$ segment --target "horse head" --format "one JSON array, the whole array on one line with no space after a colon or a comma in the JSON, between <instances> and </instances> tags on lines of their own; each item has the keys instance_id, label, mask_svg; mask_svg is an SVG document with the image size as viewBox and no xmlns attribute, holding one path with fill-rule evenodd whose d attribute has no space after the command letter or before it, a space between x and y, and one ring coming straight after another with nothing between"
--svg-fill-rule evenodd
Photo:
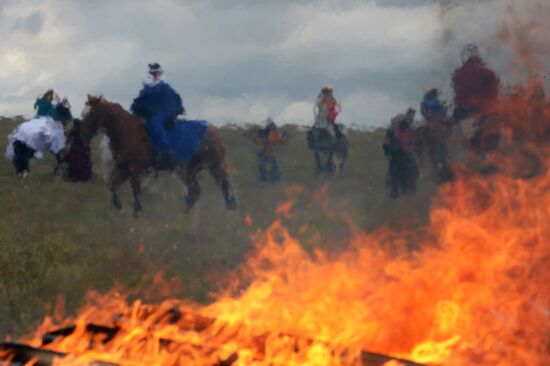
<instances>
[{"instance_id":1,"label":"horse head","mask_svg":"<svg viewBox=\"0 0 550 366\"><path fill-rule=\"evenodd\" d=\"M81 130L82 136L85 141L89 142L97 133L100 128L104 127L103 122L104 118L101 106L102 106L103 98L102 96L96 96L88 95L87 98L88 98L85 104L85 109L83 112L83 117L81 126Z\"/></svg>"},{"instance_id":2,"label":"horse head","mask_svg":"<svg viewBox=\"0 0 550 366\"><path fill-rule=\"evenodd\" d=\"M73 117L71 111L71 106L66 96L61 101L57 103L56 108L59 118L59 119L65 126L68 122L73 120Z\"/></svg>"}]
</instances>

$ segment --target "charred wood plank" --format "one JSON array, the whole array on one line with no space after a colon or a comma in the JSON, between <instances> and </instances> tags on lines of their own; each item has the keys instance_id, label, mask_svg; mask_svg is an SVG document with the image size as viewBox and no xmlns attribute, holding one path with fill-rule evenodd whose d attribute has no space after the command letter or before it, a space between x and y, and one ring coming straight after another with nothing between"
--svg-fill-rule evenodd
<instances>
[{"instance_id":1,"label":"charred wood plank","mask_svg":"<svg viewBox=\"0 0 550 366\"><path fill-rule=\"evenodd\" d=\"M9 365L15 366L24 365L33 360L35 361L34 366L51 366L55 358L64 358L67 354L65 353L46 350L18 343L0 343L0 360L7 361L8 359L10 363ZM90 366L118 366L117 364L99 361L91 361Z\"/></svg>"},{"instance_id":2,"label":"charred wood plank","mask_svg":"<svg viewBox=\"0 0 550 366\"><path fill-rule=\"evenodd\" d=\"M383 354L367 352L363 351L361 355L362 366L381 366L390 361L396 361L405 366L425 366L425 365L402 359L391 357Z\"/></svg>"},{"instance_id":3,"label":"charred wood plank","mask_svg":"<svg viewBox=\"0 0 550 366\"><path fill-rule=\"evenodd\" d=\"M102 340L102 343L105 344L111 341L116 335L120 329L119 327L110 327L98 325L91 323L86 325L86 332L93 334L105 334L106 337ZM42 337L42 346L47 345L54 342L59 337L63 338L71 335L75 330L77 326L71 326L63 328L51 332L45 333Z\"/></svg>"}]
</instances>

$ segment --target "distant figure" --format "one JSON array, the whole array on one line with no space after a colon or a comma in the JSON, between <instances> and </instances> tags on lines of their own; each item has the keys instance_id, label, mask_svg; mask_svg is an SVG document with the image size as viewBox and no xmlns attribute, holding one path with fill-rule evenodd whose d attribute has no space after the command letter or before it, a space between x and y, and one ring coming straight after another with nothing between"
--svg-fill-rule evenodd
<instances>
[{"instance_id":1,"label":"distant figure","mask_svg":"<svg viewBox=\"0 0 550 366\"><path fill-rule=\"evenodd\" d=\"M307 139L308 147L314 152L315 168L315 172L318 177L323 173L331 175L338 170L341 174L348 155L348 140L344 133L341 125L336 124L336 119L341 110L341 104L333 97L333 88L329 86L324 86L316 100L314 108L314 124L307 134ZM333 158L338 160L336 165Z\"/></svg>"},{"instance_id":2,"label":"distant figure","mask_svg":"<svg viewBox=\"0 0 550 366\"><path fill-rule=\"evenodd\" d=\"M274 121L270 118L267 119L265 128L259 131L255 139L262 147L262 149L258 154L258 163L259 177L260 181L270 183L272 184L276 182L280 179L281 173L278 166L276 155L276 147L287 142L287 133L279 131Z\"/></svg>"},{"instance_id":3,"label":"distant figure","mask_svg":"<svg viewBox=\"0 0 550 366\"><path fill-rule=\"evenodd\" d=\"M333 97L333 88L330 86L324 86L316 100L314 108L314 118L315 116L314 128L326 129L332 136L336 136L338 132L338 128L336 124L336 118L341 111L341 104Z\"/></svg>"},{"instance_id":4,"label":"distant figure","mask_svg":"<svg viewBox=\"0 0 550 366\"><path fill-rule=\"evenodd\" d=\"M421 113L424 119L424 125L417 129L416 135L417 144L427 147L430 160L436 172L438 183L442 183L452 180L453 176L448 164L447 138L451 132L451 128L447 114L447 108L444 102L440 100L438 88L432 88L424 94L421 104Z\"/></svg>"},{"instance_id":5,"label":"distant figure","mask_svg":"<svg viewBox=\"0 0 550 366\"><path fill-rule=\"evenodd\" d=\"M174 125L177 116L185 113L181 97L170 85L162 80L164 72L161 66L157 63L151 63L148 71L150 80L144 83L143 87L138 96L133 102L131 106L132 113L146 120L146 128L149 135L153 160L155 165L162 166L166 165L173 159L171 155L172 141L170 135L170 131Z\"/></svg>"},{"instance_id":6,"label":"distant figure","mask_svg":"<svg viewBox=\"0 0 550 366\"><path fill-rule=\"evenodd\" d=\"M490 69L482 59L477 45L473 44L468 44L463 51L462 55L463 61L463 65L454 71L452 77L452 84L454 92L454 101L455 107L453 112L453 116L457 122L471 115L477 116L483 114L497 98L500 84L500 81L494 71Z\"/></svg>"},{"instance_id":7,"label":"distant figure","mask_svg":"<svg viewBox=\"0 0 550 366\"><path fill-rule=\"evenodd\" d=\"M91 154L89 145L85 143L81 135L81 122L78 118L73 121L73 127L69 133L67 138L70 148L64 158L64 161L67 165L67 178L74 182L82 182L90 180L92 176L92 169Z\"/></svg>"},{"instance_id":8,"label":"distant figure","mask_svg":"<svg viewBox=\"0 0 550 366\"><path fill-rule=\"evenodd\" d=\"M455 95L454 100L455 107L453 113L453 117L455 124L468 117L473 117L476 119L474 125L474 132L469 141L470 148L474 151L479 154L495 150L499 143L500 139L500 135L498 132L497 122L489 118L492 106L497 100L500 85L500 81L494 71L490 69L482 59L478 47L474 44L468 44L463 52L463 65L453 72L452 83Z\"/></svg>"},{"instance_id":9,"label":"distant figure","mask_svg":"<svg viewBox=\"0 0 550 366\"><path fill-rule=\"evenodd\" d=\"M418 170L414 155L414 141L415 135L412 126L416 110L409 108L405 114L399 114L391 120L391 124L386 133L383 148L385 155L389 158L388 178L387 182L390 190L390 197L394 199L399 197L400 194L413 194L416 190L416 183L418 176Z\"/></svg>"}]
</instances>

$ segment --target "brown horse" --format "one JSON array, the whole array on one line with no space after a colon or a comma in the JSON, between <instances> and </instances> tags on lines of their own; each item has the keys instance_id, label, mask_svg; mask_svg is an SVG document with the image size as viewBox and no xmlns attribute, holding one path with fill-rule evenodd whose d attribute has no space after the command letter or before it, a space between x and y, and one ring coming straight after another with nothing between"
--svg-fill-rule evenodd
<instances>
[{"instance_id":1,"label":"brown horse","mask_svg":"<svg viewBox=\"0 0 550 366\"><path fill-rule=\"evenodd\" d=\"M166 166L158 167L154 166L147 132L140 119L123 109L120 104L110 102L101 97L94 97L89 95L82 123L82 134L84 139L89 142L101 128L109 138L114 161L114 166L109 179L109 187L112 193L112 203L115 208L120 209L122 204L115 190L128 179L131 181L134 198L133 210L135 215L142 209L139 199L141 188L141 175L152 168L156 170L162 169L177 170L187 188L186 204L189 212L200 196L200 186L196 175L206 166L222 191L225 202L226 208L232 210L236 209L236 201L233 195L225 167L225 148L215 127L209 125L200 147L191 157L188 161L174 162Z\"/></svg>"}]
</instances>

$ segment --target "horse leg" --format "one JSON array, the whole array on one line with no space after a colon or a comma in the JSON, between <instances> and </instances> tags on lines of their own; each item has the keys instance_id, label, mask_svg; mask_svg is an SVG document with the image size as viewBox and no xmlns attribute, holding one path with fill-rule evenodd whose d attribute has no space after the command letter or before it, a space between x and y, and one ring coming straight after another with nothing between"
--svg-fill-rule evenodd
<instances>
[{"instance_id":1,"label":"horse leg","mask_svg":"<svg viewBox=\"0 0 550 366\"><path fill-rule=\"evenodd\" d=\"M335 166L333 162L333 151L331 150L329 150L326 155L326 158L325 169L327 173L332 174L334 173Z\"/></svg>"},{"instance_id":2,"label":"horse leg","mask_svg":"<svg viewBox=\"0 0 550 366\"><path fill-rule=\"evenodd\" d=\"M226 209L231 210L236 210L237 206L237 203L232 191L227 172L225 168L221 162L217 162L208 166L211 174L214 179L222 191L225 202Z\"/></svg>"},{"instance_id":3,"label":"horse leg","mask_svg":"<svg viewBox=\"0 0 550 366\"><path fill-rule=\"evenodd\" d=\"M198 170L187 164L183 164L178 168L180 176L183 182L187 189L187 193L185 198L186 204L186 214L190 211L197 201L199 197L201 192L201 188L198 181L197 176Z\"/></svg>"},{"instance_id":4,"label":"horse leg","mask_svg":"<svg viewBox=\"0 0 550 366\"><path fill-rule=\"evenodd\" d=\"M63 162L63 160L61 156L60 152L53 154L56 160L56 164L54 168L54 175L58 175L60 167Z\"/></svg>"},{"instance_id":5,"label":"horse leg","mask_svg":"<svg viewBox=\"0 0 550 366\"><path fill-rule=\"evenodd\" d=\"M116 166L111 173L109 185L112 196L111 197L111 202L114 207L119 210L122 208L122 204L115 190L123 183L127 180L128 176L127 172L123 172Z\"/></svg>"},{"instance_id":6,"label":"horse leg","mask_svg":"<svg viewBox=\"0 0 550 366\"><path fill-rule=\"evenodd\" d=\"M399 183L400 185L399 178L400 180L398 169L397 162L395 157L392 157L389 162L389 166L388 173L390 193L390 198L395 199L399 197Z\"/></svg>"},{"instance_id":7,"label":"horse leg","mask_svg":"<svg viewBox=\"0 0 550 366\"><path fill-rule=\"evenodd\" d=\"M268 173L267 166L266 157L263 153L259 153L261 154L258 154L258 167L259 177L260 181L265 182L269 181L268 180Z\"/></svg>"},{"instance_id":8,"label":"horse leg","mask_svg":"<svg viewBox=\"0 0 550 366\"><path fill-rule=\"evenodd\" d=\"M137 217L139 212L142 211L142 207L140 202L139 200L139 196L141 192L141 182L139 174L133 174L131 177L131 182L134 199L133 208L135 218L136 217Z\"/></svg>"},{"instance_id":9,"label":"horse leg","mask_svg":"<svg viewBox=\"0 0 550 366\"><path fill-rule=\"evenodd\" d=\"M345 164L346 160L346 157L344 156L340 156L340 162L339 160L338 170L339 174L343 174Z\"/></svg>"},{"instance_id":10,"label":"horse leg","mask_svg":"<svg viewBox=\"0 0 550 366\"><path fill-rule=\"evenodd\" d=\"M280 179L281 175L281 172L279 168L277 160L275 156L272 156L271 159L271 171L270 169L271 175L271 183L275 183L276 182Z\"/></svg>"},{"instance_id":11,"label":"horse leg","mask_svg":"<svg viewBox=\"0 0 550 366\"><path fill-rule=\"evenodd\" d=\"M321 174L322 170L322 166L321 162L320 153L318 150L315 150L314 153L314 157L316 165L316 170L315 168L316 176L318 176Z\"/></svg>"}]
</instances>

